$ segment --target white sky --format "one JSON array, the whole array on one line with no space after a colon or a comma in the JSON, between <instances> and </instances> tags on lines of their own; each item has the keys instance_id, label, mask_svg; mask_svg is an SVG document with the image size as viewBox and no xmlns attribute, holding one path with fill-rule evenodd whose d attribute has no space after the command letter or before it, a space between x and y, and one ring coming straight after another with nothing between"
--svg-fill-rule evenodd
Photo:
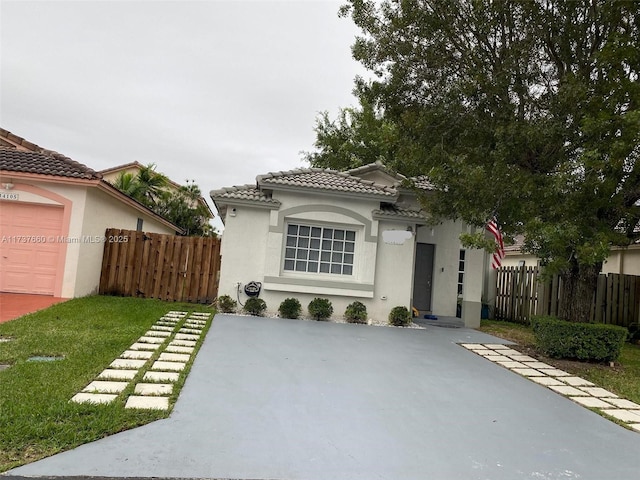
<instances>
[{"instance_id":1,"label":"white sky","mask_svg":"<svg viewBox=\"0 0 640 480\"><path fill-rule=\"evenodd\" d=\"M0 1L0 125L19 136L99 170L132 161L157 164L157 169L179 183L194 178L209 202L208 193L211 189L254 182L257 174L303 167L300 151L313 149L315 117L326 109L334 118L339 108L357 103L351 94L356 74L365 74L364 69L351 58L350 47L358 31L349 18L337 18L340 1L119 1Z\"/></svg>"}]
</instances>

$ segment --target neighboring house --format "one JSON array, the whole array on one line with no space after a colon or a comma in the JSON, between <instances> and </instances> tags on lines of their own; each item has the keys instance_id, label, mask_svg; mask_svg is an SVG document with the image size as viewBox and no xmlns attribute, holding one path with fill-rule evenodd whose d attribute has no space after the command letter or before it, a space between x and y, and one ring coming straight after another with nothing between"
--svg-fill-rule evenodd
<instances>
[{"instance_id":1,"label":"neighboring house","mask_svg":"<svg viewBox=\"0 0 640 480\"><path fill-rule=\"evenodd\" d=\"M602 267L602 273L606 274L613 273L640 276L640 244L636 243L626 247L612 247L610 255ZM521 266L536 266L540 263L538 257L529 253L524 253L521 251L524 239L524 236L517 236L513 245L505 246L505 258L501 264L506 267Z\"/></svg>"},{"instance_id":2,"label":"neighboring house","mask_svg":"<svg viewBox=\"0 0 640 480\"><path fill-rule=\"evenodd\" d=\"M174 234L180 229L122 193L103 179L99 173L58 153L44 149L0 128L0 291L5 292L39 294L70 298L96 293L99 283L104 245L104 236L107 228L117 228Z\"/></svg>"},{"instance_id":3,"label":"neighboring house","mask_svg":"<svg viewBox=\"0 0 640 480\"><path fill-rule=\"evenodd\" d=\"M140 170L144 166L138 162L134 161L129 163L106 169L97 172L102 175L103 180L108 182L114 184L119 175L123 173L129 173L135 176ZM204 207L209 214L208 219L214 219L214 214L206 201L203 197L199 197L198 203ZM167 188L170 192L178 192L182 186L170 179Z\"/></svg>"},{"instance_id":4,"label":"neighboring house","mask_svg":"<svg viewBox=\"0 0 640 480\"><path fill-rule=\"evenodd\" d=\"M436 226L427 226L427 214L421 210L414 192L401 186L405 178L391 173L380 163L371 164L345 172L313 168L259 175L255 184L212 190L211 196L225 224L221 249L222 261L218 294L247 299L241 287L254 280L263 284L260 296L267 304L269 311L276 312L284 298L295 297L305 306L315 297L330 298L334 308L334 317L341 317L347 305L356 300L365 303L370 318L385 322L393 307L400 305L419 309L420 315L455 316L460 298L465 326L478 326L480 321L482 281L488 260L483 251L463 249L458 236L468 228L459 222L446 222ZM415 183L426 192L432 187L423 177Z\"/></svg>"}]
</instances>

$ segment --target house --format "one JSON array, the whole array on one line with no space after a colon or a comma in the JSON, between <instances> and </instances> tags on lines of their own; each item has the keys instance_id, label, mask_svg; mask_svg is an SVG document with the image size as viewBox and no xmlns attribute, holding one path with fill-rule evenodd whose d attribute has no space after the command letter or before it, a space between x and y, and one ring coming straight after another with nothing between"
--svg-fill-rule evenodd
<instances>
[{"instance_id":1,"label":"house","mask_svg":"<svg viewBox=\"0 0 640 480\"><path fill-rule=\"evenodd\" d=\"M2 252L0 260L0 292L41 294L69 298L96 293L99 283L105 241L118 241L121 239L105 239L106 228L117 228L174 234L180 229L104 181L101 175L88 167L58 153L43 148L0 128L0 248Z\"/></svg>"},{"instance_id":2,"label":"house","mask_svg":"<svg viewBox=\"0 0 640 480\"><path fill-rule=\"evenodd\" d=\"M610 273L632 275L640 276L640 243L637 242L626 247L612 246L609 256L602 267L601 273L606 274ZM522 246L525 238L521 235L516 237L514 243L505 247L505 257L502 263L503 267L528 266L538 266L540 262L539 258L532 254L522 252Z\"/></svg>"},{"instance_id":3,"label":"house","mask_svg":"<svg viewBox=\"0 0 640 480\"><path fill-rule=\"evenodd\" d=\"M252 281L261 283L260 298L265 300L269 311L274 312L285 298L296 297L304 307L315 297L330 298L334 308L334 316L340 317L351 302L358 300L365 304L370 318L385 322L393 306L416 307L420 315L455 316L460 301L462 318L467 326L478 326L480 321L482 284L487 258L483 251L463 249L458 236L469 228L462 223L450 221L433 226L427 224L428 213L421 210L415 192L402 186L405 177L391 172L378 162L346 172L312 168L258 175L254 184L219 189L210 193L225 225L222 241L219 295L229 295L233 298L246 299L243 286ZM427 193L432 187L426 178L415 178L415 184Z\"/></svg>"},{"instance_id":4,"label":"house","mask_svg":"<svg viewBox=\"0 0 640 480\"><path fill-rule=\"evenodd\" d=\"M112 184L114 184L119 175L123 173L136 175L144 166L138 162L132 162L113 167L99 171L98 173L102 175L102 179ZM205 208L206 212L209 214L208 219L213 219L214 215L209 205L203 197L198 197L198 203ZM169 178L169 183L166 189L174 193L180 190L182 186Z\"/></svg>"}]
</instances>

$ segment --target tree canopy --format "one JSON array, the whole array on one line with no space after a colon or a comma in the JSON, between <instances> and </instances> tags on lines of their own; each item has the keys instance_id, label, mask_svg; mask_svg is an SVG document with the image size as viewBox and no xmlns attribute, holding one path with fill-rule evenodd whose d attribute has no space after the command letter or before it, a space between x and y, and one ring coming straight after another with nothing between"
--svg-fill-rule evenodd
<instances>
[{"instance_id":1,"label":"tree canopy","mask_svg":"<svg viewBox=\"0 0 640 480\"><path fill-rule=\"evenodd\" d=\"M625 246L639 240L640 204L640 82L640 2L593 0L419 0L381 1L352 0L340 10L363 31L352 47L354 57L374 74L373 81L356 80L355 90L362 105L344 111L335 123L324 116L317 121L317 151L306 156L315 165L340 165L335 152L346 152L342 159L356 164L372 157L353 157L373 150L375 155L390 155L391 166L407 176L427 174L437 190L424 199L435 218L458 218L480 227L495 214L506 235L525 234L525 250L540 256L548 271L561 273L568 307L561 316L576 320L584 317L584 308L611 245ZM381 124L390 135L380 148Z\"/></svg>"},{"instance_id":2,"label":"tree canopy","mask_svg":"<svg viewBox=\"0 0 640 480\"><path fill-rule=\"evenodd\" d=\"M215 235L213 227L209 224L210 214L209 209L200 203L201 191L194 181L187 180L187 186L180 186L176 189L170 188L170 181L164 174L157 172L155 164L150 164L140 168L136 174L129 172L121 172L114 182L114 186L141 203L183 230L186 236L210 236Z\"/></svg>"}]
</instances>

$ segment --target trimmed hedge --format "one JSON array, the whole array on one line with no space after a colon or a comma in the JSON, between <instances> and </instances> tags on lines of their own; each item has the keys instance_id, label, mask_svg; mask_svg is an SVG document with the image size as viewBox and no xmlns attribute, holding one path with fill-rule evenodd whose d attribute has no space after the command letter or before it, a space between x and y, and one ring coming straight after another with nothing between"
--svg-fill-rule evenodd
<instances>
[{"instance_id":1,"label":"trimmed hedge","mask_svg":"<svg viewBox=\"0 0 640 480\"><path fill-rule=\"evenodd\" d=\"M366 307L363 303L358 301L354 301L354 302L348 305L345 311L344 318L350 323L367 324L367 311Z\"/></svg>"},{"instance_id":2,"label":"trimmed hedge","mask_svg":"<svg viewBox=\"0 0 640 480\"><path fill-rule=\"evenodd\" d=\"M315 298L308 304L308 311L311 317L317 320L321 321L326 320L332 316L333 312L333 308L331 303L329 299L321 298Z\"/></svg>"},{"instance_id":3,"label":"trimmed hedge","mask_svg":"<svg viewBox=\"0 0 640 480\"><path fill-rule=\"evenodd\" d=\"M245 303L243 309L246 312L256 316L263 316L264 313L267 307L265 301L259 298L255 297L250 297Z\"/></svg>"},{"instance_id":4,"label":"trimmed hedge","mask_svg":"<svg viewBox=\"0 0 640 480\"><path fill-rule=\"evenodd\" d=\"M412 318L411 314L408 309L404 306L395 306L391 311L388 318L389 324L395 326L401 326L403 327L411 325Z\"/></svg>"},{"instance_id":5,"label":"trimmed hedge","mask_svg":"<svg viewBox=\"0 0 640 480\"><path fill-rule=\"evenodd\" d=\"M284 318L293 319L299 319L301 312L301 305L299 301L295 298L286 298L279 306L279 310L280 317Z\"/></svg>"},{"instance_id":6,"label":"trimmed hedge","mask_svg":"<svg viewBox=\"0 0 640 480\"><path fill-rule=\"evenodd\" d=\"M602 362L615 360L619 357L622 346L627 338L627 328L604 324L570 322L547 316L535 316L531 318L531 323L538 347L549 357L596 361Z\"/></svg>"}]
</instances>

